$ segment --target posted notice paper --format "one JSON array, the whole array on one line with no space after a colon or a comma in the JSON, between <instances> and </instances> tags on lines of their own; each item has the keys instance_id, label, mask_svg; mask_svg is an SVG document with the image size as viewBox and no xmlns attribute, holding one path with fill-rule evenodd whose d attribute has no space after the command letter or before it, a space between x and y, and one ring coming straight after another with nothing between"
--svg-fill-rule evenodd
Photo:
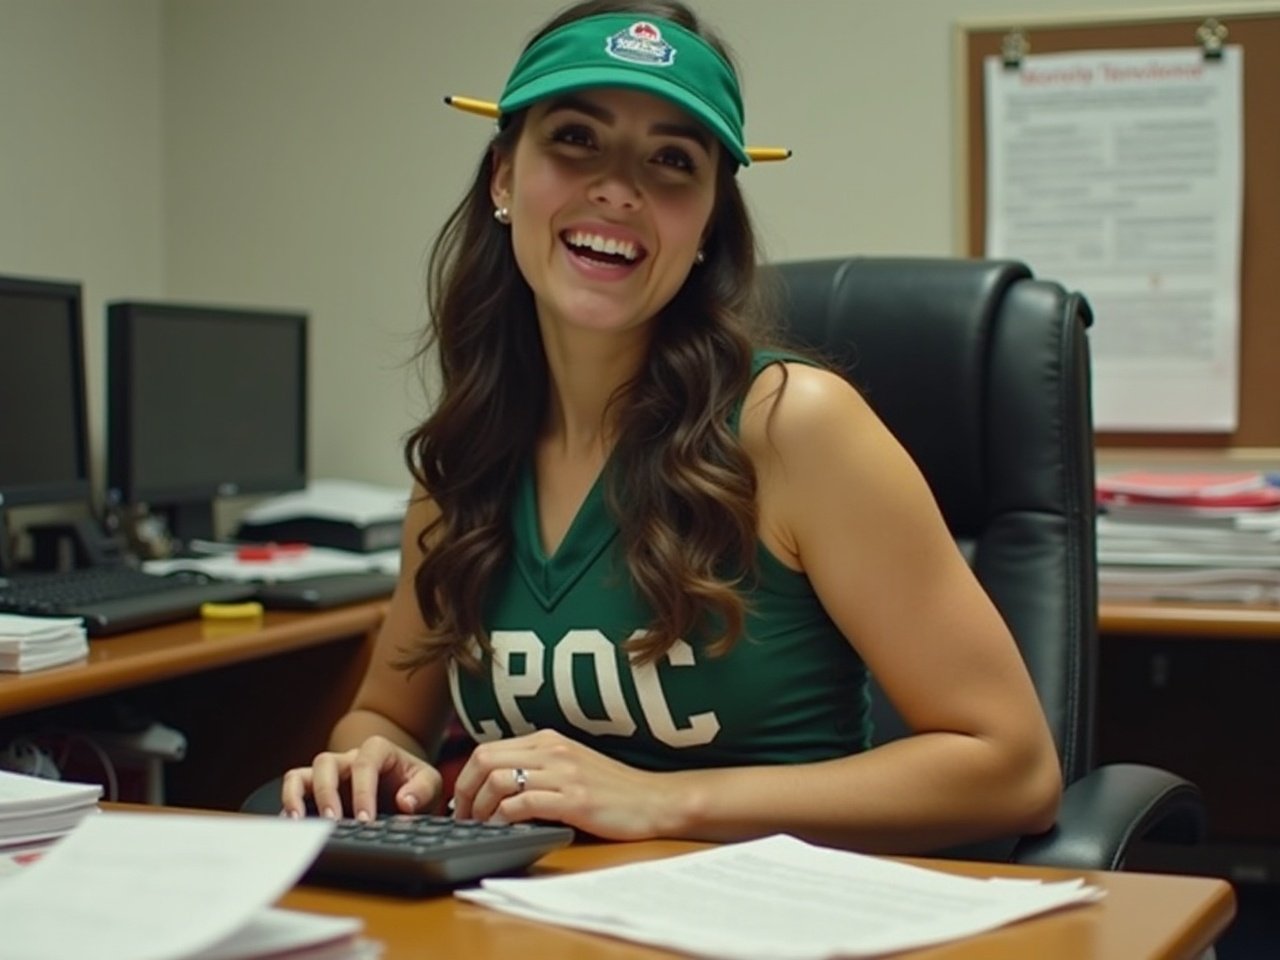
<instances>
[{"instance_id":1,"label":"posted notice paper","mask_svg":"<svg viewBox=\"0 0 1280 960\"><path fill-rule=\"evenodd\" d=\"M1011 68L994 56L984 61L987 177L986 255L1023 260L1040 276L1084 292L1092 306L1093 401L1096 427L1106 430L1230 432L1238 421L1239 298L1243 187L1242 48L1228 45L1219 59L1208 59L1200 47L1030 55Z\"/></svg>"}]
</instances>

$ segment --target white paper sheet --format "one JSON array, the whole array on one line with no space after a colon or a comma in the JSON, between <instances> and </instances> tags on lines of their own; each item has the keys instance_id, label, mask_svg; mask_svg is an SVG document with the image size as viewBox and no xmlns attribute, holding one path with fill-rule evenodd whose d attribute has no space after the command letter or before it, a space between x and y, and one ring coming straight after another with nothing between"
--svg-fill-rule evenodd
<instances>
[{"instance_id":1,"label":"white paper sheet","mask_svg":"<svg viewBox=\"0 0 1280 960\"><path fill-rule=\"evenodd\" d=\"M871 957L971 935L1047 911L1100 898L1102 892L1079 881L1055 883L977 879L950 875L888 860L818 847L785 835L667 859L558 877L484 880L480 889L457 891L458 897L530 919L583 929L723 960L824 960L835 957Z\"/></svg>"},{"instance_id":2,"label":"white paper sheet","mask_svg":"<svg viewBox=\"0 0 1280 960\"><path fill-rule=\"evenodd\" d=\"M1100 430L1231 431L1238 420L1239 297L1243 182L1242 48L1228 45L1220 60L1207 60L1200 48L1088 52L1027 56L1017 68L1006 68L997 57L985 61L987 208L987 256L1024 259L1038 275L1084 292L1093 306L1094 416Z\"/></svg>"},{"instance_id":3,"label":"white paper sheet","mask_svg":"<svg viewBox=\"0 0 1280 960\"><path fill-rule=\"evenodd\" d=\"M169 960L193 955L228 939L294 884L314 859L334 824L321 818L297 819L240 816L201 816L106 812L85 821L41 858L0 883L3 955L8 960L63 960L70 957L91 957L95 960Z\"/></svg>"},{"instance_id":4,"label":"white paper sheet","mask_svg":"<svg viewBox=\"0 0 1280 960\"><path fill-rule=\"evenodd\" d=\"M381 952L372 944L358 948L349 941L364 928L361 920L351 917L333 917L280 909L267 909L254 916L246 926L228 938L190 958L190 960L241 960L245 958L274 956L288 952L293 956L303 947L308 948L307 958L316 955L311 952L318 945L331 944L344 946L334 954L344 957L376 956Z\"/></svg>"}]
</instances>

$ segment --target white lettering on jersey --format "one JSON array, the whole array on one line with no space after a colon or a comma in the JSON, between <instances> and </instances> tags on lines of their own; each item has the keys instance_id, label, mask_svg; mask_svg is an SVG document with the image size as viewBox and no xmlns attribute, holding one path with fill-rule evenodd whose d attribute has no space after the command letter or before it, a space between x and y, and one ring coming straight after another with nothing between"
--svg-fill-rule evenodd
<instances>
[{"instance_id":1,"label":"white lettering on jersey","mask_svg":"<svg viewBox=\"0 0 1280 960\"><path fill-rule=\"evenodd\" d=\"M616 649L599 630L570 630L555 647L552 656L552 681L557 702L567 721L590 735L634 736L638 725L624 699ZM491 677L495 699L512 735L533 733L537 728L525 718L517 700L536 696L545 683L546 647L533 631L496 630L491 637L493 655ZM722 728L714 710L690 715L686 726L676 726L656 665L629 663L636 693L649 729L655 739L675 749L709 744ZM493 718L476 722L468 715L460 690L457 661L449 660L448 671L451 694L459 720L477 743L501 739L505 734ZM574 656L589 656L605 717L590 718L582 708L573 676ZM678 639L664 657L671 667L694 666L696 657L690 644ZM512 670L513 653L523 660L519 673ZM479 646L473 642L473 653L479 657ZM632 638L644 635L639 630Z\"/></svg>"},{"instance_id":2,"label":"white lettering on jersey","mask_svg":"<svg viewBox=\"0 0 1280 960\"><path fill-rule=\"evenodd\" d=\"M560 707L568 721L583 731L593 735L632 736L637 728L636 720L630 715L622 690L615 648L599 630L569 630L553 651L553 688ZM591 659L599 693L606 716L597 719L587 716L581 705L574 680L573 661L576 656L585 656Z\"/></svg>"},{"instance_id":3,"label":"white lettering on jersey","mask_svg":"<svg viewBox=\"0 0 1280 960\"><path fill-rule=\"evenodd\" d=\"M462 725L476 742L483 742L501 739L505 734L494 720L482 720L478 725L473 722L466 710L464 700L461 694L458 673L459 667L456 659L450 658L448 665L448 676L451 694L455 711ZM479 658L480 648L478 643L473 639L471 641L471 653Z\"/></svg>"},{"instance_id":4,"label":"white lettering on jersey","mask_svg":"<svg viewBox=\"0 0 1280 960\"><path fill-rule=\"evenodd\" d=\"M518 631L498 630L492 633L491 640L494 652L492 672L495 696L501 711L513 734L518 736L535 732L537 728L525 718L518 704L518 698L535 696L544 684L544 645L535 632L523 630ZM523 654L523 672L512 673L512 654Z\"/></svg>"},{"instance_id":5,"label":"white lettering on jersey","mask_svg":"<svg viewBox=\"0 0 1280 960\"><path fill-rule=\"evenodd\" d=\"M690 715L687 727L677 727L671 713L655 664L638 664L632 661L631 669L637 694L650 730L655 738L673 748L686 748L710 743L720 730L720 722L713 711ZM664 657L673 667L690 666L695 663L694 651L687 642L677 639ZM636 631L632 639L643 635L643 631Z\"/></svg>"}]
</instances>

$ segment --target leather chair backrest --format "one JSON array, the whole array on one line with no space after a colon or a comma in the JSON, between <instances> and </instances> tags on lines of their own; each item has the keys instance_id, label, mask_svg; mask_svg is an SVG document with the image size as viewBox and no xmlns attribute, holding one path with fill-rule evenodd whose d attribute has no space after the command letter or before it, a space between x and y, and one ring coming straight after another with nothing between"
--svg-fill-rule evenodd
<instances>
[{"instance_id":1,"label":"leather chair backrest","mask_svg":"<svg viewBox=\"0 0 1280 960\"><path fill-rule=\"evenodd\" d=\"M919 465L959 546L1010 627L1029 668L1056 739L1068 784L1091 769L1097 645L1093 441L1086 328L1092 320L1087 301L1056 283L1035 279L1023 263L946 258L887 258L868 257L789 262L777 264L783 338L824 355L854 383ZM876 741L902 733L902 722L875 691Z\"/></svg>"}]
</instances>

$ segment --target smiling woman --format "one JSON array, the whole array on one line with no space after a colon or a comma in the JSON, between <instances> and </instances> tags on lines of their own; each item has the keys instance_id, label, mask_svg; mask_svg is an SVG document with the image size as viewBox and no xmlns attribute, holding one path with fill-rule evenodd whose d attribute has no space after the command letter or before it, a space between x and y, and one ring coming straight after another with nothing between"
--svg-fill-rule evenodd
<instances>
[{"instance_id":1,"label":"smiling woman","mask_svg":"<svg viewBox=\"0 0 1280 960\"><path fill-rule=\"evenodd\" d=\"M477 744L456 779L453 804L460 818L560 821L604 838L679 837L734 839L780 831L851 847L905 852L1050 826L1060 794L1059 767L1040 707L1009 633L957 550L916 467L851 386L814 360L770 342L756 276L756 247L738 176L751 162L737 72L723 44L680 2L598 1L574 5L538 32L519 58L496 105L499 125L465 196L436 239L429 277L431 320L420 356L439 361L442 392L437 408L405 444L417 491L405 528L401 580L357 698L331 734L331 749L283 777L282 808L300 816L309 798L327 815L422 811L440 801L444 780L430 756L453 714ZM869 750L866 693L869 667L917 735Z\"/></svg>"}]
</instances>

